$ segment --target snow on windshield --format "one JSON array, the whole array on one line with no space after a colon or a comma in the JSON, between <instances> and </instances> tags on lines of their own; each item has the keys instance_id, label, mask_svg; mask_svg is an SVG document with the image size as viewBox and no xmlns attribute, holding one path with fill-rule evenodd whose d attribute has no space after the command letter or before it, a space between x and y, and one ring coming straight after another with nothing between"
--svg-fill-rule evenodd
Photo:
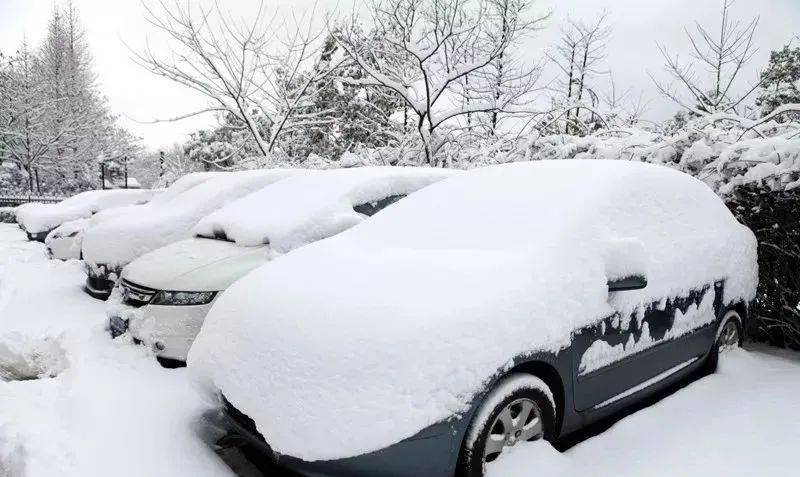
<instances>
[{"instance_id":1,"label":"snow on windshield","mask_svg":"<svg viewBox=\"0 0 800 477\"><path fill-rule=\"evenodd\" d=\"M364 167L360 168L316 171L312 174L290 178L232 203L201 220L193 230L196 235L207 237L222 237L243 246L253 246L268 243L278 252L286 252L298 247L336 234L362 221L365 216L353 210L355 206L379 202L390 197L403 196L458 173L452 170L428 168L393 167Z\"/></svg>"},{"instance_id":2,"label":"snow on windshield","mask_svg":"<svg viewBox=\"0 0 800 477\"><path fill-rule=\"evenodd\" d=\"M275 451L309 460L342 458L377 450L407 438L430 425L465 411L488 380L509 365L512 358L536 351L556 352L569 344L570 332L611 314L606 271L644 266L648 287L619 295L614 307L633 310L663 296L676 296L696 286L726 278L724 302L753 298L756 285L756 241L751 231L739 224L709 187L685 174L659 166L626 161L578 160L521 163L478 169L425 188L357 226L330 239L311 244L252 272L229 288L211 310L189 356L190 367L211 378L228 400L252 419ZM618 266L605 261L625 254L608 252L629 243L645 257ZM325 428L325 433L297 433L304 428Z\"/></svg>"}]
</instances>

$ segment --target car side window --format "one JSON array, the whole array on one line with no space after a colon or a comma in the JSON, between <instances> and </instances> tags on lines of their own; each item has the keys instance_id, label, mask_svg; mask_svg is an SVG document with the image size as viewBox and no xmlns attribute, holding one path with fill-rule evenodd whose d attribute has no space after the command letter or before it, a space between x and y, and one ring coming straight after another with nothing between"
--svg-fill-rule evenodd
<instances>
[{"instance_id":1,"label":"car side window","mask_svg":"<svg viewBox=\"0 0 800 477\"><path fill-rule=\"evenodd\" d=\"M353 208L355 212L371 217L372 216L386 207L405 197L405 194L401 194L397 195L392 195L379 200L364 203L355 205Z\"/></svg>"}]
</instances>

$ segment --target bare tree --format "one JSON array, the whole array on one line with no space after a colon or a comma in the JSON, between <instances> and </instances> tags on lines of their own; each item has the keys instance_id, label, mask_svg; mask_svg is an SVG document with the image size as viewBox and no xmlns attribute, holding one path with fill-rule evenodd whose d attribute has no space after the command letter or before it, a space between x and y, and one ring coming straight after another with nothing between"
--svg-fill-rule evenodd
<instances>
[{"instance_id":1,"label":"bare tree","mask_svg":"<svg viewBox=\"0 0 800 477\"><path fill-rule=\"evenodd\" d=\"M327 80L339 64L320 54L322 28L315 27L314 13L281 17L275 12L268 14L262 4L248 23L236 21L223 11L218 2L206 7L159 0L157 9L146 5L146 20L168 38L171 54L159 55L148 46L141 52L134 52L137 62L155 74L167 78L202 94L210 100L210 106L165 121L174 121L209 112L224 112L232 114L252 136L262 154L267 154L273 150L284 132L320 121L319 114L302 114L303 107L319 89L309 87L314 83Z\"/></svg>"},{"instance_id":2,"label":"bare tree","mask_svg":"<svg viewBox=\"0 0 800 477\"><path fill-rule=\"evenodd\" d=\"M611 33L611 27L607 25L607 14L603 13L593 23L571 20L561 30L561 36L557 45L547 56L558 69L562 77L557 86L562 97L560 101L565 111L563 122L563 132L567 134L589 133L587 122L593 123L597 121L595 110L599 102L599 92L590 84L595 77L604 73L600 68L600 64L605 58L606 43ZM582 108L588 111L590 118L585 122L581 117L581 107L585 102L589 107Z\"/></svg>"},{"instance_id":3,"label":"bare tree","mask_svg":"<svg viewBox=\"0 0 800 477\"><path fill-rule=\"evenodd\" d=\"M425 163L434 164L436 154L448 140L447 136L438 134L443 125L480 113L513 112L524 106L524 99L531 90L531 72L517 63L515 72L507 56L511 47L524 36L538 29L549 15L528 17L525 13L531 2L522 0L482 2L476 5L467 0L387 0L372 4L370 9L376 34L368 36L361 34L356 16L347 24L330 27L334 38L366 75L363 79L349 80L353 84L386 88L397 94L407 106L410 115L415 118L415 125L423 147ZM498 61L503 64L502 75L492 74L497 72Z\"/></svg>"},{"instance_id":4,"label":"bare tree","mask_svg":"<svg viewBox=\"0 0 800 477\"><path fill-rule=\"evenodd\" d=\"M623 89L618 88L614 76L610 70L608 73L608 87L600 89L598 93L601 102L603 106L602 110L605 113L607 122L617 127L627 127L634 126L641 122L649 103L645 98L643 92L639 90L638 94L634 94L634 89L630 87Z\"/></svg>"},{"instance_id":5,"label":"bare tree","mask_svg":"<svg viewBox=\"0 0 800 477\"><path fill-rule=\"evenodd\" d=\"M713 113L736 113L739 106L760 86L760 81L738 92L735 87L744 67L757 51L754 41L754 36L759 23L759 17L755 17L746 23L731 17L730 10L735 0L723 0L719 30L714 34L707 28L696 22L693 30L684 28L691 46L691 59L683 62L677 54L673 56L665 46L659 44L659 49L665 61L665 69L671 79L670 83L658 80L651 76L659 92L693 114L702 115Z\"/></svg>"}]
</instances>

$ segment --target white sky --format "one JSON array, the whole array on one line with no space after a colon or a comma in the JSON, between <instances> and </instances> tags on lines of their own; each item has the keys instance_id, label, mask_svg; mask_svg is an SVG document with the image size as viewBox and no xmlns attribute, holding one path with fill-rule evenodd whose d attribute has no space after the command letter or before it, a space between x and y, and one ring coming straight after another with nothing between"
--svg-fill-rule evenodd
<instances>
[{"instance_id":1,"label":"white sky","mask_svg":"<svg viewBox=\"0 0 800 477\"><path fill-rule=\"evenodd\" d=\"M87 33L102 91L108 96L113 111L121 116L121 122L152 148L165 147L184 140L188 132L212 123L212 117L197 117L175 123L143 124L135 122L176 116L202 107L206 102L203 97L169 81L154 76L133 63L123 41L137 49L153 31L144 20L140 0L73 0L79 11ZM648 76L648 70L660 76L662 62L655 43L662 43L676 52L687 51L687 42L682 29L696 20L709 25L717 25L721 0L540 0L535 8L543 11L550 9L554 12L549 26L526 46L532 58L541 58L545 50L557 40L559 27L567 17L590 20L606 9L614 30L608 46L606 67L613 72L618 88L629 86L642 91L650 101L647 116L653 119L663 119L675 111L675 106L657 95ZM760 50L743 76L749 80L755 78L757 70L766 63L770 50L779 48L794 35L800 34L800 0L738 0L734 7L734 15L744 19L760 14L761 22L757 35L757 44ZM0 51L12 54L24 36L35 46L42 40L53 4L66 0L0 0ZM259 0L218 0L236 15L246 16L258 8ZM279 5L285 9L311 8L315 0L265 0L265 5ZM338 6L341 13L350 8L352 0L317 0L319 13ZM152 48L158 52L158 43Z\"/></svg>"}]
</instances>

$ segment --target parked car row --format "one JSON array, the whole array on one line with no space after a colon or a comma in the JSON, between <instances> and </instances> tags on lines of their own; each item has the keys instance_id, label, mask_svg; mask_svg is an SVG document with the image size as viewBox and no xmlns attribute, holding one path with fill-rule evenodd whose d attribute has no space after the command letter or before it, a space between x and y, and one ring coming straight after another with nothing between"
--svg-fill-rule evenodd
<instances>
[{"instance_id":1,"label":"parked car row","mask_svg":"<svg viewBox=\"0 0 800 477\"><path fill-rule=\"evenodd\" d=\"M94 296L109 295L109 329L113 337L129 336L168 365L185 363L219 392L220 410L213 422L225 436L218 445L243 445L286 468L312 476L480 476L503 452L521 442L558 439L622 409L699 370L714 370L721 353L739 343L757 278L755 238L704 184L677 171L649 164L622 161L578 160L511 164L461 172L423 168L362 168L324 171L278 170L187 175L145 204L110 209L53 230L48 240L54 257L74 258L76 245L87 266L87 290Z\"/></svg>"},{"instance_id":2,"label":"parked car row","mask_svg":"<svg viewBox=\"0 0 800 477\"><path fill-rule=\"evenodd\" d=\"M160 191L154 190L118 189L104 190L89 191L81 193L55 204L30 203L19 206L16 211L17 222L26 233L29 239L43 242L48 234L58 226L64 223L79 219L85 219L102 210L129 205L146 203Z\"/></svg>"}]
</instances>

